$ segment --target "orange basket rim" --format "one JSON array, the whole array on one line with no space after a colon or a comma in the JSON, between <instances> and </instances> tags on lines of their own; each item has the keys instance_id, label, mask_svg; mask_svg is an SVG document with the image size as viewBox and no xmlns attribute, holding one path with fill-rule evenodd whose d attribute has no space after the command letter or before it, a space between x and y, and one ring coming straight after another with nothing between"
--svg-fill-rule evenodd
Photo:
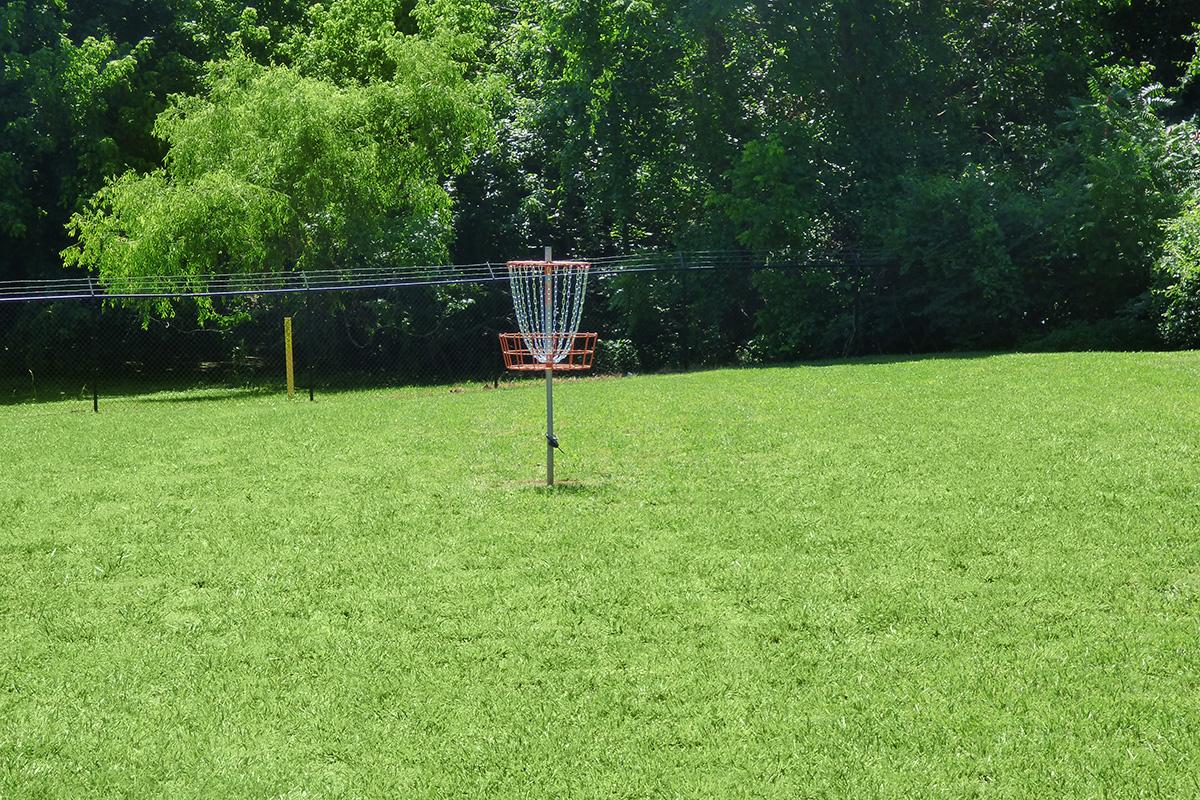
<instances>
[{"instance_id":1,"label":"orange basket rim","mask_svg":"<svg viewBox=\"0 0 1200 800\"><path fill-rule=\"evenodd\" d=\"M557 333L547 334L543 333L527 334L520 332L499 333L500 342L506 368L513 371L584 371L592 368L598 336L597 332ZM572 345L563 356L562 360L552 363L536 360L531 349L522 343L526 338L543 339L547 337L558 339L573 337Z\"/></svg>"},{"instance_id":2,"label":"orange basket rim","mask_svg":"<svg viewBox=\"0 0 1200 800\"><path fill-rule=\"evenodd\" d=\"M575 337L579 338L584 337L598 337L598 333L585 331L571 332L553 332L549 333L539 332L526 333L519 331L514 331L510 332L501 332L497 335L501 337L520 337L543 338L547 337L560 338Z\"/></svg>"},{"instance_id":3,"label":"orange basket rim","mask_svg":"<svg viewBox=\"0 0 1200 800\"><path fill-rule=\"evenodd\" d=\"M538 266L542 267L549 266L552 268L589 268L592 262L571 260L557 261L533 260L513 260L505 263L507 268Z\"/></svg>"},{"instance_id":4,"label":"orange basket rim","mask_svg":"<svg viewBox=\"0 0 1200 800\"><path fill-rule=\"evenodd\" d=\"M533 362L529 363L517 363L505 367L511 371L520 371L543 372L549 370L554 372L577 371L583 371L592 369L592 364L582 364L562 362L550 366L540 363Z\"/></svg>"}]
</instances>

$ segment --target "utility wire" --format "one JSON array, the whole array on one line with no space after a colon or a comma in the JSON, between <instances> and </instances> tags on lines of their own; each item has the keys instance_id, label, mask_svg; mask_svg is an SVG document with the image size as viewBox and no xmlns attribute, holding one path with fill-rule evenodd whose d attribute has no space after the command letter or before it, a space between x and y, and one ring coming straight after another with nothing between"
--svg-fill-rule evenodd
<instances>
[{"instance_id":1,"label":"utility wire","mask_svg":"<svg viewBox=\"0 0 1200 800\"><path fill-rule=\"evenodd\" d=\"M436 285L479 284L509 280L508 271L502 263L487 262L471 264L388 267L352 267L299 272L224 273L192 275L133 276L111 279L102 285L90 276L0 281L0 303L73 300L116 300L218 297L341 291L360 291ZM784 270L878 268L888 262L882 250L839 250L775 253L753 253L736 250L651 251L577 259L591 264L591 275L609 276L627 273L734 270Z\"/></svg>"}]
</instances>

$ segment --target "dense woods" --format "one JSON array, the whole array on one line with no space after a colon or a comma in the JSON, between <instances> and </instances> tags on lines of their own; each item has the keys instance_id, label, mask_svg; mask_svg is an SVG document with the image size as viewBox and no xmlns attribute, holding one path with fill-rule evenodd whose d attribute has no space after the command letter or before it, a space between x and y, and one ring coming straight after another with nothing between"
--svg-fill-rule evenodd
<instances>
[{"instance_id":1,"label":"dense woods","mask_svg":"<svg viewBox=\"0 0 1200 800\"><path fill-rule=\"evenodd\" d=\"M781 0L364 0L231 2L2 0L0 21L0 280L61 276L66 268L107 277L495 260L527 254L543 241L575 255L709 248L792 254L841 248L884 253L886 266L864 273L719 275L691 287L677 274L611 287L608 307L639 347L651 349L681 307L702 331L713 357L776 360L842 353L1026 347L1172 347L1200 345L1200 71L1200 9L1170 0L969 1L855 0L804 3ZM461 295L437 293L446 314L461 313Z\"/></svg>"}]
</instances>

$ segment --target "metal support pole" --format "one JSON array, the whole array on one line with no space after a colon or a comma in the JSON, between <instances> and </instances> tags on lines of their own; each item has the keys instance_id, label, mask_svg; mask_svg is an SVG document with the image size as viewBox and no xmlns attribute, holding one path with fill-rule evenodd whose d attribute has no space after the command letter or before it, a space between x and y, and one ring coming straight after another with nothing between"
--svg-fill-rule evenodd
<instances>
[{"instance_id":1,"label":"metal support pole","mask_svg":"<svg viewBox=\"0 0 1200 800\"><path fill-rule=\"evenodd\" d=\"M554 487L554 454L556 441L554 436L553 419L553 369L546 369L547 429L547 487Z\"/></svg>"},{"instance_id":2,"label":"metal support pole","mask_svg":"<svg viewBox=\"0 0 1200 800\"><path fill-rule=\"evenodd\" d=\"M546 337L544 345L547 352L553 353L554 345L551 336L554 316L552 286L552 247L544 246L545 267L544 272L544 333ZM545 371L546 379L547 413L547 486L551 488L554 484L554 452L557 442L554 435L553 424L553 371L548 365Z\"/></svg>"}]
</instances>

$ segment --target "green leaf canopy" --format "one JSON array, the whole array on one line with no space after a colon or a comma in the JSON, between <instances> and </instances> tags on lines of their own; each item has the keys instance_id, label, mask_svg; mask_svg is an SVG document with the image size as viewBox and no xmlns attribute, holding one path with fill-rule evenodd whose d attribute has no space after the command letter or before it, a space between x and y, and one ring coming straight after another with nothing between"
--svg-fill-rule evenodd
<instances>
[{"instance_id":1,"label":"green leaf canopy","mask_svg":"<svg viewBox=\"0 0 1200 800\"><path fill-rule=\"evenodd\" d=\"M385 42L397 67L390 79L340 85L281 66L263 66L238 56L210 68L207 93L174 99L155 125L155 133L170 147L163 167L145 175L131 173L111 180L68 225L76 242L63 253L67 263L96 271L102 282L111 283L167 273L193 279L207 273L348 268L366 263L426 263L446 258L451 235L450 199L443 182L450 175L465 168L475 152L485 145L490 122L484 90L465 79L462 66L436 45L413 36L395 36Z\"/></svg>"}]
</instances>

